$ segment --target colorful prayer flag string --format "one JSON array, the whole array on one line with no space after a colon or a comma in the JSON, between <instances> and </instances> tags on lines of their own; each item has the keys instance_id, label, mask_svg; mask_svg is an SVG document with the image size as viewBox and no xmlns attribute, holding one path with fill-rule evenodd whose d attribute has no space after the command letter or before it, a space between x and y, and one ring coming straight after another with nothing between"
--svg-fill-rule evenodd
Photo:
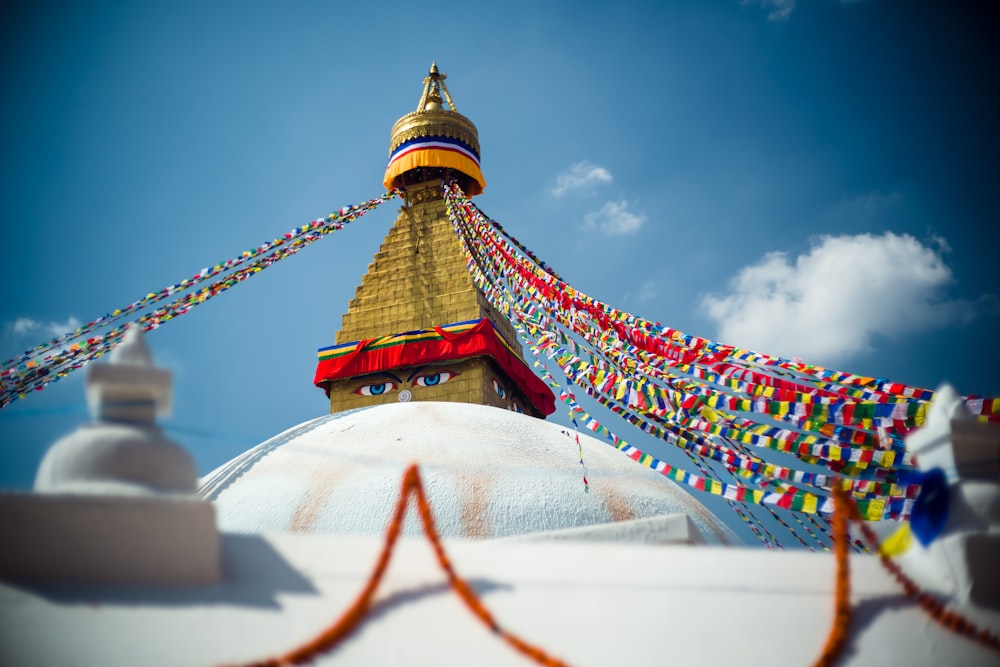
<instances>
[{"instance_id":1,"label":"colorful prayer flag string","mask_svg":"<svg viewBox=\"0 0 1000 667\"><path fill-rule=\"evenodd\" d=\"M203 269L191 277L147 295L125 306L9 360L0 367L0 409L16 399L25 398L28 392L41 390L111 350L121 339L127 327L138 325L149 331L203 303L279 261L297 253L303 248L335 231L395 196L396 192L386 192L381 196L358 205L344 207L324 218L319 218L231 259ZM167 305L128 321L122 321L141 312L153 304L180 294ZM120 322L118 326L103 334L94 332ZM194 291L189 290L216 278L213 282Z\"/></svg>"},{"instance_id":2,"label":"colorful prayer flag string","mask_svg":"<svg viewBox=\"0 0 1000 667\"><path fill-rule=\"evenodd\" d=\"M906 481L911 464L902 445L904 436L923 424L932 391L787 360L685 334L613 308L571 287L470 201L454 184L445 187L445 201L474 281L490 303L509 319L525 345L555 362L566 379L631 425L685 451L689 456L718 462L734 477L732 482L716 480L705 474L673 473L673 468L635 448L626 450L634 459L690 486L756 503L811 513L831 511L830 489L843 480L869 519L906 518L920 486ZM1000 400L967 396L966 406L983 421L1000 420ZM596 433L610 432L594 418L572 406L572 418ZM822 545L822 524L795 519L802 531ZM785 453L795 456L800 465L786 463ZM549 374L545 381L560 389ZM745 487L741 479L761 488Z\"/></svg>"}]
</instances>

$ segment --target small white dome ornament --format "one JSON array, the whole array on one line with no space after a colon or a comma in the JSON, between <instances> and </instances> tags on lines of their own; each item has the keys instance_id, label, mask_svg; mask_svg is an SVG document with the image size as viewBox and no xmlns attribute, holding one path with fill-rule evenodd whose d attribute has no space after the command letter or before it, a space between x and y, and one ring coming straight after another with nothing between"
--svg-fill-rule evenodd
<instances>
[{"instance_id":1,"label":"small white dome ornament","mask_svg":"<svg viewBox=\"0 0 1000 667\"><path fill-rule=\"evenodd\" d=\"M901 563L928 576L927 584L941 593L953 596L960 601L1000 609L1000 572L996 567L1000 557L1000 425L977 421L967 409L962 398L948 385L943 385L936 392L923 428L906 437L906 450L916 458L916 464L923 476L923 489L914 506L909 524L918 541L902 556Z\"/></svg>"},{"instance_id":2,"label":"small white dome ornament","mask_svg":"<svg viewBox=\"0 0 1000 667\"><path fill-rule=\"evenodd\" d=\"M221 571L221 539L215 523L214 506L195 495L198 483L195 462L182 446L166 438L154 419L169 412L171 384L169 371L154 367L140 327L133 326L110 356L109 363L90 366L85 390L93 420L52 445L39 467L33 493L0 495L0 545L0 579L109 585L198 586L218 583Z\"/></svg>"},{"instance_id":3,"label":"small white dome ornament","mask_svg":"<svg viewBox=\"0 0 1000 667\"><path fill-rule=\"evenodd\" d=\"M193 459L183 447L165 437L154 418L169 414L171 403L171 379L169 371L152 365L152 357L140 327L133 325L110 355L109 363L91 365L86 384L87 402L93 421L55 443L41 463L35 481L35 491L42 493L146 494L167 493L191 494L197 490L197 472Z\"/></svg>"}]
</instances>

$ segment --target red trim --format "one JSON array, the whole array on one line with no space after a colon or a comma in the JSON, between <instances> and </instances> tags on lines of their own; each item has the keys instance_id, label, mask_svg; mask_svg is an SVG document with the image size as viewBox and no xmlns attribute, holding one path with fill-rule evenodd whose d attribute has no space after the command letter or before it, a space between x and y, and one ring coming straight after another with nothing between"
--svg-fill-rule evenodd
<instances>
[{"instance_id":1,"label":"red trim","mask_svg":"<svg viewBox=\"0 0 1000 667\"><path fill-rule=\"evenodd\" d=\"M489 319L485 318L466 332L447 334L436 327L443 340L414 341L382 347L372 350L366 349L373 339L358 341L354 353L331 359L319 361L314 380L314 385L327 389L331 381L352 377L356 377L400 367L415 366L445 361L454 361L481 356L492 358L538 411L545 416L555 412L555 397L546 384L534 374L528 366L505 347Z\"/></svg>"}]
</instances>

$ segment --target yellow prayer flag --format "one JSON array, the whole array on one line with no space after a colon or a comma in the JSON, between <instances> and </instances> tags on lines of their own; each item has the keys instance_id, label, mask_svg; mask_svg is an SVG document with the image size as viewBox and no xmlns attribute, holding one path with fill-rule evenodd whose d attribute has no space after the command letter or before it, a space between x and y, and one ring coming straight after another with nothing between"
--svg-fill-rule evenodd
<instances>
[{"instance_id":1,"label":"yellow prayer flag","mask_svg":"<svg viewBox=\"0 0 1000 667\"><path fill-rule=\"evenodd\" d=\"M885 540L880 544L879 551L887 556L892 557L898 556L906 552L911 547L913 540L909 522L903 524Z\"/></svg>"},{"instance_id":2,"label":"yellow prayer flag","mask_svg":"<svg viewBox=\"0 0 1000 667\"><path fill-rule=\"evenodd\" d=\"M868 520L883 520L885 500L881 499L872 499L868 506L865 518Z\"/></svg>"},{"instance_id":3,"label":"yellow prayer flag","mask_svg":"<svg viewBox=\"0 0 1000 667\"><path fill-rule=\"evenodd\" d=\"M810 514L814 514L817 513L817 506L818 501L817 497L813 494L805 494L802 510L803 511Z\"/></svg>"}]
</instances>

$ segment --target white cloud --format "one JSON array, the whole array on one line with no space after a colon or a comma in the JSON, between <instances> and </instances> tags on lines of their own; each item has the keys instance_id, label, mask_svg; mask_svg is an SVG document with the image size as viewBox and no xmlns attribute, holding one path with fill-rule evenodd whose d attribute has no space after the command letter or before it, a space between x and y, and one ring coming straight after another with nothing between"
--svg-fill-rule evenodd
<instances>
[{"instance_id":1,"label":"white cloud","mask_svg":"<svg viewBox=\"0 0 1000 667\"><path fill-rule=\"evenodd\" d=\"M8 325L8 329L16 335L28 336L26 335L45 336L54 338L77 329L82 323L71 315L66 322L42 322L26 317L17 318L14 322Z\"/></svg>"},{"instance_id":2,"label":"white cloud","mask_svg":"<svg viewBox=\"0 0 1000 667\"><path fill-rule=\"evenodd\" d=\"M16 334L25 334L34 330L39 326L37 322L29 318L18 318L15 322L9 325L12 331Z\"/></svg>"},{"instance_id":3,"label":"white cloud","mask_svg":"<svg viewBox=\"0 0 1000 667\"><path fill-rule=\"evenodd\" d=\"M808 253L791 260L786 252L773 252L739 271L731 280L729 294L704 296L700 306L718 325L717 339L723 342L787 358L798 356L813 364L833 365L870 348L876 335L894 338L912 331L971 321L979 308L996 298L983 296L978 303L945 300L940 290L953 281L953 273L944 263L939 250L923 245L912 236L887 233L882 235L822 236ZM939 249L941 241L931 241Z\"/></svg>"},{"instance_id":4,"label":"white cloud","mask_svg":"<svg viewBox=\"0 0 1000 667\"><path fill-rule=\"evenodd\" d=\"M942 254L946 254L951 252L951 247L947 240L943 237L939 235L931 235L930 240L933 244L937 246L939 250Z\"/></svg>"},{"instance_id":5,"label":"white cloud","mask_svg":"<svg viewBox=\"0 0 1000 667\"><path fill-rule=\"evenodd\" d=\"M633 233L639 230L647 218L642 212L634 213L628 210L630 204L626 201L621 201L607 201L599 210L588 213L584 216L584 228L590 230L597 230L609 235L620 235Z\"/></svg>"},{"instance_id":6,"label":"white cloud","mask_svg":"<svg viewBox=\"0 0 1000 667\"><path fill-rule=\"evenodd\" d=\"M572 189L579 189L594 185L612 182L613 178L609 171L588 161L581 161L570 166L556 177L556 185L551 191L554 197L561 197L568 191Z\"/></svg>"},{"instance_id":7,"label":"white cloud","mask_svg":"<svg viewBox=\"0 0 1000 667\"><path fill-rule=\"evenodd\" d=\"M758 5L765 9L769 10L768 16L768 20L777 22L787 20L796 6L796 0L741 0L741 5Z\"/></svg>"}]
</instances>

